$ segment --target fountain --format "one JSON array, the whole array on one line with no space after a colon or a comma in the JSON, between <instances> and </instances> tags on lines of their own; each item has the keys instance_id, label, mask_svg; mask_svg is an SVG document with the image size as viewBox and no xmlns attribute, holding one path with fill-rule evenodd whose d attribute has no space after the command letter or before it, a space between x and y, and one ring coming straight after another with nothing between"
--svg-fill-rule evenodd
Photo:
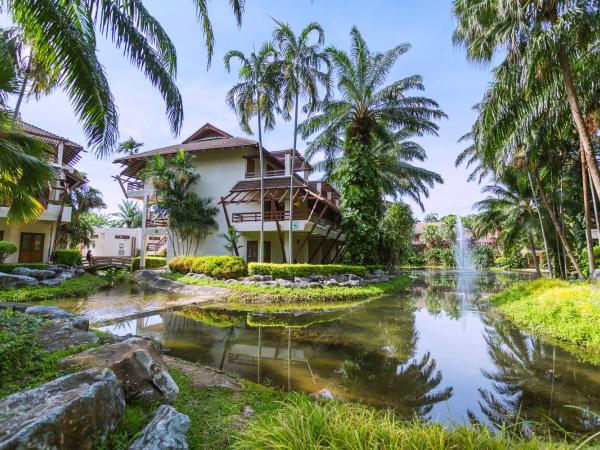
<instances>
[{"instance_id":1,"label":"fountain","mask_svg":"<svg viewBox=\"0 0 600 450\"><path fill-rule=\"evenodd\" d=\"M456 221L456 233L455 250L454 255L456 266L460 271L468 271L473 272L475 268L473 263L469 237L465 233L464 227L460 216L457 216Z\"/></svg>"}]
</instances>

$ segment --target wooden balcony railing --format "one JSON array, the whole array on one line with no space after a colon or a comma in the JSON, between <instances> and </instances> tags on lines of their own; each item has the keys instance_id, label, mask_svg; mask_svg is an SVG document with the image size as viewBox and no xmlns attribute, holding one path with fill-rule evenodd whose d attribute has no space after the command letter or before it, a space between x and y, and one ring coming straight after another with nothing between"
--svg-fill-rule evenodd
<instances>
[{"instance_id":1,"label":"wooden balcony railing","mask_svg":"<svg viewBox=\"0 0 600 450\"><path fill-rule=\"evenodd\" d=\"M260 212L252 212L232 213L232 223L260 222ZM277 221L281 222L289 220L289 211L268 211L264 213L264 221ZM307 220L310 218L310 222L317 223L318 218L318 214L313 214L312 218L309 211L301 210L299 211L294 211L293 216L294 220ZM322 217L318 224L323 224L327 225L331 223L330 221Z\"/></svg>"},{"instance_id":2,"label":"wooden balcony railing","mask_svg":"<svg viewBox=\"0 0 600 450\"><path fill-rule=\"evenodd\" d=\"M129 181L131 182L127 182L126 187L127 192L129 192L143 190L144 186L144 182L142 181Z\"/></svg>"},{"instance_id":3,"label":"wooden balcony railing","mask_svg":"<svg viewBox=\"0 0 600 450\"><path fill-rule=\"evenodd\" d=\"M164 217L154 216L156 215L151 215L146 218L146 227L155 228L163 228L168 226L168 219Z\"/></svg>"},{"instance_id":4,"label":"wooden balcony railing","mask_svg":"<svg viewBox=\"0 0 600 450\"><path fill-rule=\"evenodd\" d=\"M267 170L263 173L265 178L274 177L278 177L285 176L286 174L284 169L278 169L274 170ZM260 176L260 172L256 171L254 172L246 172L245 174L245 178L259 178Z\"/></svg>"}]
</instances>

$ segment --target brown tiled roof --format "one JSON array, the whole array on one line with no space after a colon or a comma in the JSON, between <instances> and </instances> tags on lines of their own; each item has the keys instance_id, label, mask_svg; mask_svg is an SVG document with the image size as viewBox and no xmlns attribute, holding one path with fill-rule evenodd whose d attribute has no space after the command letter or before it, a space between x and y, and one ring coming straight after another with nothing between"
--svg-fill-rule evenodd
<instances>
[{"instance_id":1,"label":"brown tiled roof","mask_svg":"<svg viewBox=\"0 0 600 450\"><path fill-rule=\"evenodd\" d=\"M80 158L79 153L84 150L82 146L68 139L47 131L29 123L19 120L18 119L17 125L26 133L39 140L56 148L57 148L60 143L63 143L64 149L64 163L69 164L75 164Z\"/></svg>"},{"instance_id":2,"label":"brown tiled roof","mask_svg":"<svg viewBox=\"0 0 600 450\"><path fill-rule=\"evenodd\" d=\"M290 185L290 180L288 176L284 178L268 178L264 179L264 189L289 189ZM260 190L260 180L244 180L239 182L230 190L233 192L238 192L256 190ZM294 187L304 187L307 185L295 176L294 181Z\"/></svg>"}]
</instances>

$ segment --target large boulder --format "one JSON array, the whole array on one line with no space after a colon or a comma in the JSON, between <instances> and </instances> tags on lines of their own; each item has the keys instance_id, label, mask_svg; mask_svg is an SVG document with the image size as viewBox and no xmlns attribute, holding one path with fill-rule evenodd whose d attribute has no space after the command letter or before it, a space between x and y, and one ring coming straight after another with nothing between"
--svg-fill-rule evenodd
<instances>
[{"instance_id":1,"label":"large boulder","mask_svg":"<svg viewBox=\"0 0 600 450\"><path fill-rule=\"evenodd\" d=\"M42 280L52 278L55 276L55 272L48 270L36 269L32 269L24 267L18 267L12 270L12 275L19 275L28 276L34 278L38 280Z\"/></svg>"},{"instance_id":2,"label":"large boulder","mask_svg":"<svg viewBox=\"0 0 600 450\"><path fill-rule=\"evenodd\" d=\"M39 284L38 280L32 277L23 275L16 275L4 273L0 272L0 288L17 288L31 286L35 286Z\"/></svg>"},{"instance_id":3,"label":"large boulder","mask_svg":"<svg viewBox=\"0 0 600 450\"><path fill-rule=\"evenodd\" d=\"M97 441L105 439L109 433L115 430L123 414L125 403L123 392L116 376L109 370L87 370L59 378L34 389L12 395L0 400L0 450L17 449L45 449L88 450L96 447Z\"/></svg>"},{"instance_id":4,"label":"large boulder","mask_svg":"<svg viewBox=\"0 0 600 450\"><path fill-rule=\"evenodd\" d=\"M190 420L188 416L178 412L175 408L167 405L161 405L156 411L153 418L143 430L139 436L130 447L129 450L188 450L188 445L186 435L190 425Z\"/></svg>"},{"instance_id":5,"label":"large boulder","mask_svg":"<svg viewBox=\"0 0 600 450\"><path fill-rule=\"evenodd\" d=\"M45 319L72 318L76 316L56 306L38 305L28 307L25 311L26 314L34 315L43 317Z\"/></svg>"},{"instance_id":6,"label":"large boulder","mask_svg":"<svg viewBox=\"0 0 600 450\"><path fill-rule=\"evenodd\" d=\"M58 319L50 321L42 326L38 333L37 343L43 348L49 351L60 350L65 350L71 347L79 347L83 345L94 344L100 344L100 339L94 332L88 331L89 325L89 320L77 317Z\"/></svg>"},{"instance_id":7,"label":"large boulder","mask_svg":"<svg viewBox=\"0 0 600 450\"><path fill-rule=\"evenodd\" d=\"M171 402L175 399L179 391L178 387L168 372L163 360L158 344L151 339L132 337L119 342L96 348L65 358L58 366L63 369L74 366L93 368L111 368L122 383L127 399L142 399L150 401Z\"/></svg>"}]
</instances>

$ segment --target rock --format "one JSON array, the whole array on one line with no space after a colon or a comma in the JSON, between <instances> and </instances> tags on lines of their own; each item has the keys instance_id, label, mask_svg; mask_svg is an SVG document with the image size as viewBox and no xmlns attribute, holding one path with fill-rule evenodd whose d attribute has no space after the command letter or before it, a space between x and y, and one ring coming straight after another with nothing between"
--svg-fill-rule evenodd
<instances>
[{"instance_id":1,"label":"rock","mask_svg":"<svg viewBox=\"0 0 600 450\"><path fill-rule=\"evenodd\" d=\"M319 399L330 400L334 400L335 398L331 392L327 389L323 389L318 392L310 395L313 397Z\"/></svg>"},{"instance_id":2,"label":"rock","mask_svg":"<svg viewBox=\"0 0 600 450\"><path fill-rule=\"evenodd\" d=\"M105 439L109 433L115 430L123 414L125 403L123 391L115 375L110 370L86 370L59 378L34 389L8 396L0 401L0 449L78 449L85 450L95 448L97 441Z\"/></svg>"},{"instance_id":3,"label":"rock","mask_svg":"<svg viewBox=\"0 0 600 450\"><path fill-rule=\"evenodd\" d=\"M180 413L173 407L166 405L162 405L157 408L152 419L129 448L129 450L188 450L188 445L186 435L190 425L190 420L188 416Z\"/></svg>"},{"instance_id":4,"label":"rock","mask_svg":"<svg viewBox=\"0 0 600 450\"><path fill-rule=\"evenodd\" d=\"M0 302L0 309L12 309L15 311L19 312L24 313L27 308L31 306L31 305L23 303L7 302Z\"/></svg>"},{"instance_id":5,"label":"rock","mask_svg":"<svg viewBox=\"0 0 600 450\"><path fill-rule=\"evenodd\" d=\"M322 284L318 282L309 282L307 287L312 288L317 288L322 287Z\"/></svg>"},{"instance_id":6,"label":"rock","mask_svg":"<svg viewBox=\"0 0 600 450\"><path fill-rule=\"evenodd\" d=\"M37 305L28 307L25 311L26 314L34 315L43 317L45 319L72 318L76 316L56 306Z\"/></svg>"},{"instance_id":7,"label":"rock","mask_svg":"<svg viewBox=\"0 0 600 450\"><path fill-rule=\"evenodd\" d=\"M294 277L294 283L310 283L311 281L311 279L307 277Z\"/></svg>"},{"instance_id":8,"label":"rock","mask_svg":"<svg viewBox=\"0 0 600 450\"><path fill-rule=\"evenodd\" d=\"M38 280L42 280L52 278L56 275L54 272L49 270L33 269L28 268L24 267L16 267L12 272L13 275L19 275L28 276L34 278Z\"/></svg>"},{"instance_id":9,"label":"rock","mask_svg":"<svg viewBox=\"0 0 600 450\"><path fill-rule=\"evenodd\" d=\"M323 286L338 286L340 284L337 280L333 279L332 279L325 281L323 284Z\"/></svg>"},{"instance_id":10,"label":"rock","mask_svg":"<svg viewBox=\"0 0 600 450\"><path fill-rule=\"evenodd\" d=\"M598 269L596 269L591 273L589 277L589 281L600 281L600 268Z\"/></svg>"},{"instance_id":11,"label":"rock","mask_svg":"<svg viewBox=\"0 0 600 450\"><path fill-rule=\"evenodd\" d=\"M63 271L57 275L57 279L61 279L62 281L73 278L75 275L76 274L72 271Z\"/></svg>"},{"instance_id":12,"label":"rock","mask_svg":"<svg viewBox=\"0 0 600 450\"><path fill-rule=\"evenodd\" d=\"M84 275L85 274L85 270L83 268L77 267L78 268L74 268L74 271L75 275L80 276Z\"/></svg>"},{"instance_id":13,"label":"rock","mask_svg":"<svg viewBox=\"0 0 600 450\"><path fill-rule=\"evenodd\" d=\"M231 389L237 391L241 391L243 387L238 381L221 371L213 368L200 366L194 363L165 355L164 354L163 359L168 368L178 370L188 376L194 388L199 389L203 389L209 387L217 387Z\"/></svg>"},{"instance_id":14,"label":"rock","mask_svg":"<svg viewBox=\"0 0 600 450\"><path fill-rule=\"evenodd\" d=\"M40 283L41 284L45 286L55 286L61 284L64 280L61 278L53 278L49 279L41 280Z\"/></svg>"},{"instance_id":15,"label":"rock","mask_svg":"<svg viewBox=\"0 0 600 450\"><path fill-rule=\"evenodd\" d=\"M364 284L364 281L360 280L351 280L343 282L342 282L338 284L339 286L348 287L353 287L360 286Z\"/></svg>"},{"instance_id":16,"label":"rock","mask_svg":"<svg viewBox=\"0 0 600 450\"><path fill-rule=\"evenodd\" d=\"M0 273L0 288L16 288L30 286L35 286L39 284L38 280L32 277L23 275L17 275L2 273Z\"/></svg>"},{"instance_id":17,"label":"rock","mask_svg":"<svg viewBox=\"0 0 600 450\"><path fill-rule=\"evenodd\" d=\"M354 274L347 274L347 280L350 281L363 281L363 278Z\"/></svg>"},{"instance_id":18,"label":"rock","mask_svg":"<svg viewBox=\"0 0 600 450\"><path fill-rule=\"evenodd\" d=\"M168 372L162 358L159 346L154 340L137 337L133 337L116 343L92 349L66 358L58 365L62 369L75 365L90 368L111 368L122 383L127 400L140 398L151 401L172 402L178 394L179 390L176 384Z\"/></svg>"},{"instance_id":19,"label":"rock","mask_svg":"<svg viewBox=\"0 0 600 450\"><path fill-rule=\"evenodd\" d=\"M87 331L89 327L89 323L86 319L75 317L63 319L56 319L45 325L39 330L37 343L43 348L49 351L58 350L56 349L64 350L73 347L77 347L88 344L98 344L100 341L99 337L93 332Z\"/></svg>"},{"instance_id":20,"label":"rock","mask_svg":"<svg viewBox=\"0 0 600 450\"><path fill-rule=\"evenodd\" d=\"M285 287L290 288L294 287L294 283L289 280L285 279L276 279L275 281L276 285L280 286L281 287Z\"/></svg>"},{"instance_id":21,"label":"rock","mask_svg":"<svg viewBox=\"0 0 600 450\"><path fill-rule=\"evenodd\" d=\"M315 282L324 282L330 279L331 278L324 275L311 275L307 277L310 281Z\"/></svg>"}]
</instances>

